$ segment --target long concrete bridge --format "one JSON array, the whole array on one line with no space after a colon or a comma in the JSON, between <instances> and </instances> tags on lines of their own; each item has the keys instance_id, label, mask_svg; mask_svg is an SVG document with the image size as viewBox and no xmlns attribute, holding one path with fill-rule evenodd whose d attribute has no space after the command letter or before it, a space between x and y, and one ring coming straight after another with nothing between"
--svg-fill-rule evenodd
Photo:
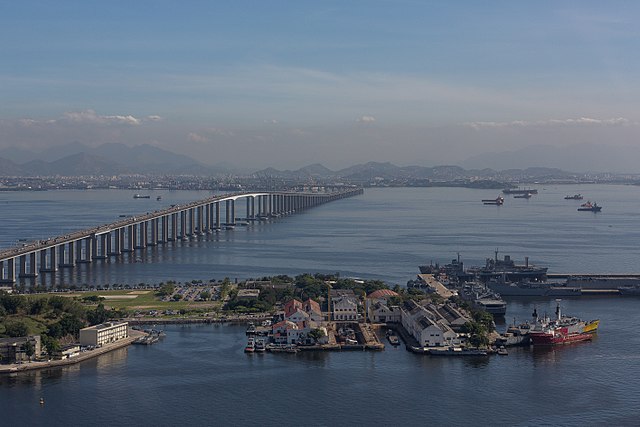
<instances>
[{"instance_id":1,"label":"long concrete bridge","mask_svg":"<svg viewBox=\"0 0 640 427\"><path fill-rule=\"evenodd\" d=\"M193 236L209 233L223 229L233 229L238 223L236 216L236 206L241 198L246 200L246 216L240 219L245 226L248 222L286 215L335 200L364 193L361 188L351 188L330 192L304 193L298 192L266 192L236 193L216 196L182 205L173 205L168 209L126 218L115 222L49 239L27 242L17 247L0 250L0 283L11 284L16 282L16 278L34 278L40 273L54 273L60 268L72 268L81 263L89 263L95 260L121 256L125 253L178 240L186 240Z\"/></svg>"}]
</instances>

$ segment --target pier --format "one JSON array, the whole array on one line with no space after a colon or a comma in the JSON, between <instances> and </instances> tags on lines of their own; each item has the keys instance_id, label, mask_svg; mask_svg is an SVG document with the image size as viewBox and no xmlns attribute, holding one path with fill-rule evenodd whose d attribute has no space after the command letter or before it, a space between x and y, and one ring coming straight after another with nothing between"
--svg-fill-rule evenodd
<instances>
[{"instance_id":1,"label":"pier","mask_svg":"<svg viewBox=\"0 0 640 427\"><path fill-rule=\"evenodd\" d=\"M126 218L112 223L47 239L23 243L19 246L0 250L0 284L14 284L17 278L33 278L43 273L54 273L61 268L73 268L79 264L103 260L155 246L223 230L232 230L237 225L246 225L251 222L288 215L329 202L362 194L362 188L342 188L334 191L320 192L257 192L235 193L212 197L181 205L173 205L169 208ZM245 204L246 216L239 218L235 217L237 204Z\"/></svg>"}]
</instances>

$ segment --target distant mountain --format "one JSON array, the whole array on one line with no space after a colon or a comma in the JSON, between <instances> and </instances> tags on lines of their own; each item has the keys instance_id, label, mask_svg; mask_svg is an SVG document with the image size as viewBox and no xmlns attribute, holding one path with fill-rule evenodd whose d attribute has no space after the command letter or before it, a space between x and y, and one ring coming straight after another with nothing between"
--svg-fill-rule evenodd
<instances>
[{"instance_id":1,"label":"distant mountain","mask_svg":"<svg viewBox=\"0 0 640 427\"><path fill-rule=\"evenodd\" d=\"M378 179L391 180L414 180L451 181L468 178L493 179L498 180L502 179L547 178L567 179L575 175L556 168L544 168L510 169L502 171L497 171L489 168L468 170L456 165L447 165L431 167L417 166L400 167L389 162L382 163L378 162L367 162L369 163L355 165L335 172L319 164L312 165L293 171L288 170L282 171L272 168L268 168L255 173L256 176L285 179L302 179L310 177L318 179L331 179L340 178L350 182L370 182Z\"/></svg>"},{"instance_id":2,"label":"distant mountain","mask_svg":"<svg viewBox=\"0 0 640 427\"><path fill-rule=\"evenodd\" d=\"M638 169L637 159L640 158L640 147L634 146L614 146L591 144L573 144L568 146L556 146L544 145L528 146L518 150L501 152L487 153L471 157L460 163L464 168L475 168L482 167L496 170L515 169L528 169L532 164L552 169L579 172L622 172L637 173Z\"/></svg>"},{"instance_id":3,"label":"distant mountain","mask_svg":"<svg viewBox=\"0 0 640 427\"><path fill-rule=\"evenodd\" d=\"M16 175L20 174L29 175L111 175L128 173L181 175L209 175L227 174L233 171L231 166L223 164L212 166L206 165L197 161L190 157L147 144L130 147L124 144L114 143L103 144L93 148L75 141L69 144L49 148L37 153L17 148L6 149L1 152L14 156L3 159L8 162L6 168L0 169L0 175ZM17 162L12 158L18 158L23 160Z\"/></svg>"},{"instance_id":4,"label":"distant mountain","mask_svg":"<svg viewBox=\"0 0 640 427\"><path fill-rule=\"evenodd\" d=\"M0 174L6 176L18 176L23 174L22 168L17 164L11 160L1 157L0 158Z\"/></svg>"}]
</instances>

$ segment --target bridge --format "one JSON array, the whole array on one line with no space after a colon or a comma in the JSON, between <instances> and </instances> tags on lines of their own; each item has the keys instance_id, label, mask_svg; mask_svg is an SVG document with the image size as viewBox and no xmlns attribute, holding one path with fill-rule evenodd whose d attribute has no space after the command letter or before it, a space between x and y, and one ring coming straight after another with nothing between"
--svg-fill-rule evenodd
<instances>
[{"instance_id":1,"label":"bridge","mask_svg":"<svg viewBox=\"0 0 640 427\"><path fill-rule=\"evenodd\" d=\"M60 268L73 268L78 264L113 257L178 240L186 240L192 237L225 229L232 230L237 225L246 225L250 222L287 215L332 201L364 193L360 187L328 192L257 192L235 193L212 197L182 205L173 205L167 209L130 217L111 223L44 240L27 242L15 247L0 250L0 284L14 284L17 278L35 278L40 273L54 273ZM241 198L246 200L246 217L236 219L236 206Z\"/></svg>"}]
</instances>

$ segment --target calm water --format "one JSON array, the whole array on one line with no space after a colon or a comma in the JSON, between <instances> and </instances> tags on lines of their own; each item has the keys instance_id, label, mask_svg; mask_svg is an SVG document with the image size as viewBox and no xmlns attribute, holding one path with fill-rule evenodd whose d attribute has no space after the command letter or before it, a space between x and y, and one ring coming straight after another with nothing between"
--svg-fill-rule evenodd
<instances>
[{"instance_id":1,"label":"calm water","mask_svg":"<svg viewBox=\"0 0 640 427\"><path fill-rule=\"evenodd\" d=\"M636 378L640 368L640 298L585 298L563 300L565 311L587 319L601 318L600 333L594 342L542 351L514 349L508 357L481 359L441 359L417 356L398 348L376 353L355 352L287 355L243 355L245 338L242 326L169 326L166 341L148 348L132 347L72 367L0 378L0 412L6 425L110 425L114 424L161 425L277 425L401 425L637 425L640 414L640 387ZM639 272L638 188L629 186L548 186L531 200L508 199L503 207L483 206L478 200L497 196L496 192L461 189L368 189L364 196L334 202L301 214L145 252L143 263L97 263L64 279L81 283L131 283L160 281L169 278L184 280L323 271L403 283L414 277L419 263L451 260L458 251L467 265L479 264L497 248L521 261L525 257L554 271L609 272ZM120 191L0 193L2 247L20 238L39 238L114 220L120 214L145 212L161 206L208 196L203 192L162 193L163 201L131 199L132 193ZM541 312L553 312L553 302L545 300L509 300L507 319L527 319L535 304ZM578 202L562 200L562 196L579 192L604 206L601 214L577 213ZM41 395L47 400L43 408L37 404Z\"/></svg>"}]
</instances>

